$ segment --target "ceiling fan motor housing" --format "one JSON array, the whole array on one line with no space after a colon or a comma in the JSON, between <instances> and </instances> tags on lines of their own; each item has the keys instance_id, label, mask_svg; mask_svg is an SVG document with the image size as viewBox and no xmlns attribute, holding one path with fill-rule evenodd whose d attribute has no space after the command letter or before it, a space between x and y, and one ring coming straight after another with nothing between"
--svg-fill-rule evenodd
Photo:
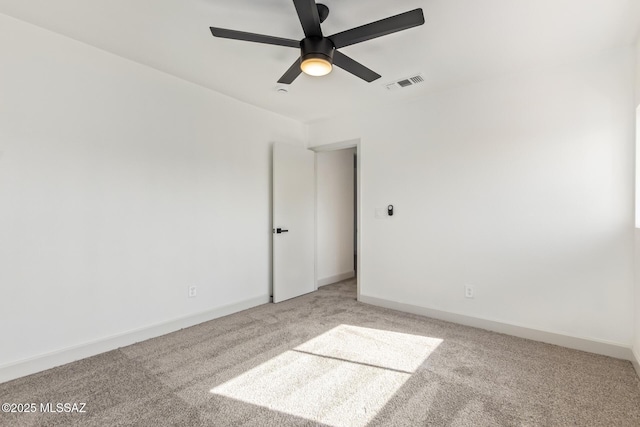
<instances>
[{"instance_id":1,"label":"ceiling fan motor housing","mask_svg":"<svg viewBox=\"0 0 640 427\"><path fill-rule=\"evenodd\" d=\"M307 37L300 42L301 50L301 57L303 62L304 60L315 58L323 59L333 64L334 46L330 39L321 37Z\"/></svg>"}]
</instances>

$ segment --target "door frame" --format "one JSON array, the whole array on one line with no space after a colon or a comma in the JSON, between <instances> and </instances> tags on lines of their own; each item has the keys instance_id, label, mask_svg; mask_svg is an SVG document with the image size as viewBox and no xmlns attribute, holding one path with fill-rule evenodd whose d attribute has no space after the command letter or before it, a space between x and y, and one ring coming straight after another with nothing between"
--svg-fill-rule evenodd
<instances>
[{"instance_id":1,"label":"door frame","mask_svg":"<svg viewBox=\"0 0 640 427\"><path fill-rule=\"evenodd\" d=\"M357 255L355 268L356 270L357 296L357 300L360 301L361 281L362 272L361 265L362 256L361 245L361 237L362 233L361 222L362 213L361 206L361 138L346 140L332 143L308 147L308 149L317 152L327 152L353 148L356 148L356 190L357 194L356 207L356 251ZM318 239L317 216L317 190L316 192L316 209L315 232L315 257L314 261L315 269L315 283L316 291L318 288L317 266L318 252ZM316 186L317 184L317 173L316 175Z\"/></svg>"}]
</instances>

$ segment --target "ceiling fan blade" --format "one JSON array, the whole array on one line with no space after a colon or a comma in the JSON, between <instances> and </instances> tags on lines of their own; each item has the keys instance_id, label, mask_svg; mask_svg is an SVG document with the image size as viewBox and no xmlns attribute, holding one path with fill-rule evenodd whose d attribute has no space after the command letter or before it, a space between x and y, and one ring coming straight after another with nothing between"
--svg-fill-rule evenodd
<instances>
[{"instance_id":1,"label":"ceiling fan blade","mask_svg":"<svg viewBox=\"0 0 640 427\"><path fill-rule=\"evenodd\" d=\"M419 8L414 10L390 17L348 30L333 35L328 37L334 44L336 48L340 48L358 43L407 29L424 24L425 21L422 9Z\"/></svg>"},{"instance_id":2,"label":"ceiling fan blade","mask_svg":"<svg viewBox=\"0 0 640 427\"><path fill-rule=\"evenodd\" d=\"M297 12L304 32L306 37L322 37L322 32L320 26L320 19L317 6L314 0L294 0L294 4Z\"/></svg>"},{"instance_id":3,"label":"ceiling fan blade","mask_svg":"<svg viewBox=\"0 0 640 427\"><path fill-rule=\"evenodd\" d=\"M287 84L291 84L301 73L300 62L300 58L298 58L292 65L284 74L278 81L278 83Z\"/></svg>"},{"instance_id":4,"label":"ceiling fan blade","mask_svg":"<svg viewBox=\"0 0 640 427\"><path fill-rule=\"evenodd\" d=\"M300 42L295 40L288 39L277 37L258 34L239 31L219 28L214 27L210 27L213 36L223 38L247 41L296 48L300 48Z\"/></svg>"},{"instance_id":5,"label":"ceiling fan blade","mask_svg":"<svg viewBox=\"0 0 640 427\"><path fill-rule=\"evenodd\" d=\"M333 64L358 77L368 82L371 82L381 77L380 75L356 61L338 51L334 51Z\"/></svg>"}]
</instances>

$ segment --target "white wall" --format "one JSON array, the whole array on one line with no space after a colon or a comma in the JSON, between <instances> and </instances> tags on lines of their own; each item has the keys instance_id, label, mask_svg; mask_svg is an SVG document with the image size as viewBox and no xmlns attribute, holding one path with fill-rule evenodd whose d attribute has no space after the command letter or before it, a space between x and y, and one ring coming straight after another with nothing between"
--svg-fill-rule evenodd
<instances>
[{"instance_id":1,"label":"white wall","mask_svg":"<svg viewBox=\"0 0 640 427\"><path fill-rule=\"evenodd\" d=\"M636 96L635 100L636 112L636 199L636 227L640 227L640 132L640 37L636 44ZM635 306L634 304L635 316L633 348L636 361L636 368L640 376L640 228L636 228L635 237L636 244L635 249L636 274L635 279Z\"/></svg>"},{"instance_id":2,"label":"white wall","mask_svg":"<svg viewBox=\"0 0 640 427\"><path fill-rule=\"evenodd\" d=\"M300 123L275 115L88 46L7 17L0 15L0 154L0 323L3 327L0 366L109 337L235 303L255 299L268 301L270 270L270 146L274 140L304 145L305 129ZM187 299L188 285L198 286L198 297Z\"/></svg>"},{"instance_id":3,"label":"white wall","mask_svg":"<svg viewBox=\"0 0 640 427\"><path fill-rule=\"evenodd\" d=\"M636 52L636 105L640 105L640 36L637 41L635 46Z\"/></svg>"},{"instance_id":4,"label":"white wall","mask_svg":"<svg viewBox=\"0 0 640 427\"><path fill-rule=\"evenodd\" d=\"M633 330L633 252L634 130L633 97L635 56L630 48L606 52L581 63L513 75L445 91L405 104L309 124L310 146L360 138L361 216L361 295L592 340L631 346ZM393 203L397 212L392 219L375 220L374 210ZM463 298L464 284L475 285L475 299Z\"/></svg>"},{"instance_id":5,"label":"white wall","mask_svg":"<svg viewBox=\"0 0 640 427\"><path fill-rule=\"evenodd\" d=\"M354 272L354 159L355 149L344 149L334 151L320 152L316 154L317 198L317 276L319 285L326 285L353 276Z\"/></svg>"}]
</instances>

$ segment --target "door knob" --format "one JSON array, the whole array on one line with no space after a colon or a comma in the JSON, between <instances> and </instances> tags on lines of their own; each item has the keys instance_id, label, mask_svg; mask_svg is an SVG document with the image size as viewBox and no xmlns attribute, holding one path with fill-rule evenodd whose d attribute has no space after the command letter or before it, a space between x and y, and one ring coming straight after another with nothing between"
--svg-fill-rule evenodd
<instances>
[{"instance_id":1,"label":"door knob","mask_svg":"<svg viewBox=\"0 0 640 427\"><path fill-rule=\"evenodd\" d=\"M275 231L275 233L279 234L288 232L290 230L280 228L276 228Z\"/></svg>"}]
</instances>

